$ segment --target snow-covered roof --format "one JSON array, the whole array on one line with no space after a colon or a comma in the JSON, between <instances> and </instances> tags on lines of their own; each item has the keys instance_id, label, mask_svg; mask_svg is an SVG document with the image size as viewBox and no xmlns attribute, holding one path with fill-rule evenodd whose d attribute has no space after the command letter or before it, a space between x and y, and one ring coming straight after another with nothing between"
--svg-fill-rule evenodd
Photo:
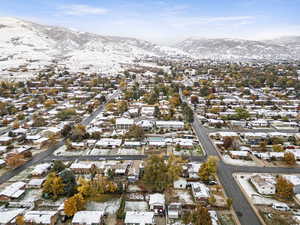
<instances>
[{"instance_id":1,"label":"snow-covered roof","mask_svg":"<svg viewBox=\"0 0 300 225\"><path fill-rule=\"evenodd\" d=\"M164 205L165 203L165 199L164 195L159 193L154 193L156 194L151 194L150 197L149 201L149 205L154 205L152 204L157 205L157 204Z\"/></svg>"},{"instance_id":2,"label":"snow-covered roof","mask_svg":"<svg viewBox=\"0 0 300 225\"><path fill-rule=\"evenodd\" d=\"M51 166L51 164L49 163L43 163L45 164L41 164L37 165L31 173L33 175L40 175L48 171Z\"/></svg>"},{"instance_id":3,"label":"snow-covered roof","mask_svg":"<svg viewBox=\"0 0 300 225\"><path fill-rule=\"evenodd\" d=\"M24 216L24 219L26 223L44 224L51 224L52 220L51 222L52 217L56 215L57 213L57 211L28 211L30 212L26 212Z\"/></svg>"},{"instance_id":4,"label":"snow-covered roof","mask_svg":"<svg viewBox=\"0 0 300 225\"><path fill-rule=\"evenodd\" d=\"M23 212L24 212L25 209L4 209L0 211L0 224L7 224L12 221L12 220Z\"/></svg>"},{"instance_id":5,"label":"snow-covered roof","mask_svg":"<svg viewBox=\"0 0 300 225\"><path fill-rule=\"evenodd\" d=\"M143 212L130 211L126 212L125 220L125 224L134 224L143 225L150 224L154 224L154 212Z\"/></svg>"},{"instance_id":6,"label":"snow-covered roof","mask_svg":"<svg viewBox=\"0 0 300 225\"><path fill-rule=\"evenodd\" d=\"M104 211L78 211L74 216L72 222L74 224L83 224L88 225L99 224L104 213L102 212Z\"/></svg>"},{"instance_id":7,"label":"snow-covered roof","mask_svg":"<svg viewBox=\"0 0 300 225\"><path fill-rule=\"evenodd\" d=\"M21 182L17 182L13 183L5 188L4 190L0 192L0 195L3 195L8 197L17 198L21 196L25 191L26 190L21 190L26 184L26 183L19 181Z\"/></svg>"},{"instance_id":8,"label":"snow-covered roof","mask_svg":"<svg viewBox=\"0 0 300 225\"><path fill-rule=\"evenodd\" d=\"M116 125L133 125L134 124L134 120L133 119L123 118L117 118L116 121Z\"/></svg>"}]
</instances>

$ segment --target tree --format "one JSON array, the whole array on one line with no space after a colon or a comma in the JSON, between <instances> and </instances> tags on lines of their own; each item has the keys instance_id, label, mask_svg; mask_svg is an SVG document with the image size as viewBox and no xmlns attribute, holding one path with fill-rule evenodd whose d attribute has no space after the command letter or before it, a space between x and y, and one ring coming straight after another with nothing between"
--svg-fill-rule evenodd
<instances>
[{"instance_id":1,"label":"tree","mask_svg":"<svg viewBox=\"0 0 300 225\"><path fill-rule=\"evenodd\" d=\"M119 101L117 104L117 109L118 113L122 114L123 113L127 111L128 109L128 105L126 101Z\"/></svg>"},{"instance_id":2,"label":"tree","mask_svg":"<svg viewBox=\"0 0 300 225\"><path fill-rule=\"evenodd\" d=\"M51 108L56 102L52 99L47 99L44 103L45 107L47 108Z\"/></svg>"},{"instance_id":3,"label":"tree","mask_svg":"<svg viewBox=\"0 0 300 225\"><path fill-rule=\"evenodd\" d=\"M73 172L69 169L65 169L59 173L58 176L61 177L62 181L62 182L64 185L63 193L67 196L71 196L75 194L76 193L76 189L77 185L75 176Z\"/></svg>"},{"instance_id":4,"label":"tree","mask_svg":"<svg viewBox=\"0 0 300 225\"><path fill-rule=\"evenodd\" d=\"M155 106L154 111L154 116L159 119L161 117L161 113L159 107L157 106Z\"/></svg>"},{"instance_id":5,"label":"tree","mask_svg":"<svg viewBox=\"0 0 300 225\"><path fill-rule=\"evenodd\" d=\"M285 152L284 155L284 160L286 163L287 164L291 166L296 164L296 162L295 155L291 152Z\"/></svg>"},{"instance_id":6,"label":"tree","mask_svg":"<svg viewBox=\"0 0 300 225\"><path fill-rule=\"evenodd\" d=\"M15 120L13 124L13 128L16 129L18 129L20 126L20 122L17 120Z\"/></svg>"},{"instance_id":7,"label":"tree","mask_svg":"<svg viewBox=\"0 0 300 225\"><path fill-rule=\"evenodd\" d=\"M58 197L64 193L64 185L62 181L61 177L57 176L54 172L51 172L47 177L47 178L43 185L43 193L48 195L52 196L54 200L58 199Z\"/></svg>"},{"instance_id":8,"label":"tree","mask_svg":"<svg viewBox=\"0 0 300 225\"><path fill-rule=\"evenodd\" d=\"M91 183L87 180L81 177L80 177L78 181L79 184L77 188L78 192L84 197L90 196L91 192Z\"/></svg>"},{"instance_id":9,"label":"tree","mask_svg":"<svg viewBox=\"0 0 300 225\"><path fill-rule=\"evenodd\" d=\"M200 95L201 97L205 97L209 95L210 92L207 86L205 86L201 88L200 91Z\"/></svg>"},{"instance_id":10,"label":"tree","mask_svg":"<svg viewBox=\"0 0 300 225\"><path fill-rule=\"evenodd\" d=\"M198 104L199 103L199 99L198 96L192 95L194 96L191 96L190 100L192 104Z\"/></svg>"},{"instance_id":11,"label":"tree","mask_svg":"<svg viewBox=\"0 0 300 225\"><path fill-rule=\"evenodd\" d=\"M290 200L293 198L294 193L293 188L293 184L287 180L283 177L282 176L278 176L276 180L276 195L279 199Z\"/></svg>"},{"instance_id":12,"label":"tree","mask_svg":"<svg viewBox=\"0 0 300 225\"><path fill-rule=\"evenodd\" d=\"M81 141L86 138L87 133L86 131L86 127L84 125L80 124L76 124L72 129L71 134L71 139L74 141Z\"/></svg>"},{"instance_id":13,"label":"tree","mask_svg":"<svg viewBox=\"0 0 300 225\"><path fill-rule=\"evenodd\" d=\"M173 184L174 180L176 180L182 171L182 166L180 165L183 161L180 157L176 157L172 155L171 155L166 163L165 162L163 156L153 155L146 161L144 172L143 180L147 187L154 191L162 192Z\"/></svg>"},{"instance_id":14,"label":"tree","mask_svg":"<svg viewBox=\"0 0 300 225\"><path fill-rule=\"evenodd\" d=\"M199 176L202 181L207 182L211 179L215 177L217 170L217 163L218 159L216 157L210 156L206 162L202 164L199 170Z\"/></svg>"},{"instance_id":15,"label":"tree","mask_svg":"<svg viewBox=\"0 0 300 225\"><path fill-rule=\"evenodd\" d=\"M182 174L182 166L181 166L184 162L184 160L180 157L174 156L176 155L171 154L168 159L167 162L167 174L168 184L170 185L174 184L172 183L179 178L180 174Z\"/></svg>"},{"instance_id":16,"label":"tree","mask_svg":"<svg viewBox=\"0 0 300 225\"><path fill-rule=\"evenodd\" d=\"M183 103L182 106L183 111L183 115L185 119L187 122L192 123L194 120L194 114L192 109L185 103Z\"/></svg>"},{"instance_id":17,"label":"tree","mask_svg":"<svg viewBox=\"0 0 300 225\"><path fill-rule=\"evenodd\" d=\"M82 195L80 194L75 194L75 195L69 198L64 201L64 211L67 216L72 216L77 212L83 210L85 208L85 204L86 202Z\"/></svg>"},{"instance_id":18,"label":"tree","mask_svg":"<svg viewBox=\"0 0 300 225\"><path fill-rule=\"evenodd\" d=\"M177 107L179 106L181 102L179 96L177 95L175 95L169 99L169 103L172 105L170 106Z\"/></svg>"},{"instance_id":19,"label":"tree","mask_svg":"<svg viewBox=\"0 0 300 225\"><path fill-rule=\"evenodd\" d=\"M145 134L144 133L144 129L141 127L137 125L134 125L130 127L128 131L125 135L125 137L130 139L131 138L137 139L140 140L144 139Z\"/></svg>"},{"instance_id":20,"label":"tree","mask_svg":"<svg viewBox=\"0 0 300 225\"><path fill-rule=\"evenodd\" d=\"M113 111L115 107L115 104L113 103L109 103L105 106L105 110L108 111Z\"/></svg>"},{"instance_id":21,"label":"tree","mask_svg":"<svg viewBox=\"0 0 300 225\"><path fill-rule=\"evenodd\" d=\"M267 145L266 141L263 141L259 143L260 150L264 152L267 151Z\"/></svg>"},{"instance_id":22,"label":"tree","mask_svg":"<svg viewBox=\"0 0 300 225\"><path fill-rule=\"evenodd\" d=\"M56 174L61 172L62 171L66 168L65 164L60 160L55 160L53 163L51 170L51 171L56 173Z\"/></svg>"},{"instance_id":23,"label":"tree","mask_svg":"<svg viewBox=\"0 0 300 225\"><path fill-rule=\"evenodd\" d=\"M283 146L279 144L275 145L272 146L273 151L278 152L283 152L284 150Z\"/></svg>"},{"instance_id":24,"label":"tree","mask_svg":"<svg viewBox=\"0 0 300 225\"><path fill-rule=\"evenodd\" d=\"M197 205L195 210L188 212L185 215L184 213L183 220L184 224L202 225L212 225L212 222L210 214L207 208L200 205Z\"/></svg>"},{"instance_id":25,"label":"tree","mask_svg":"<svg viewBox=\"0 0 300 225\"><path fill-rule=\"evenodd\" d=\"M35 127L41 127L47 125L47 123L45 119L41 116L40 116L37 115L33 116L33 122L32 126Z\"/></svg>"},{"instance_id":26,"label":"tree","mask_svg":"<svg viewBox=\"0 0 300 225\"><path fill-rule=\"evenodd\" d=\"M20 215L16 217L16 225L25 225L24 216Z\"/></svg>"},{"instance_id":27,"label":"tree","mask_svg":"<svg viewBox=\"0 0 300 225\"><path fill-rule=\"evenodd\" d=\"M248 111L246 109L242 108L236 108L235 111L237 119L241 120L242 119L246 119L250 117L250 115Z\"/></svg>"},{"instance_id":28,"label":"tree","mask_svg":"<svg viewBox=\"0 0 300 225\"><path fill-rule=\"evenodd\" d=\"M90 184L91 184L91 192L93 195L109 193L113 193L116 192L118 187L117 186L115 183L109 180L105 177L101 176L97 176L96 178L92 180Z\"/></svg>"},{"instance_id":29,"label":"tree","mask_svg":"<svg viewBox=\"0 0 300 225\"><path fill-rule=\"evenodd\" d=\"M192 93L188 90L186 89L184 91L183 89L183 94L184 96L188 96Z\"/></svg>"},{"instance_id":30,"label":"tree","mask_svg":"<svg viewBox=\"0 0 300 225\"><path fill-rule=\"evenodd\" d=\"M208 200L208 201L210 205L215 205L216 201L216 199L214 195L212 194Z\"/></svg>"},{"instance_id":31,"label":"tree","mask_svg":"<svg viewBox=\"0 0 300 225\"><path fill-rule=\"evenodd\" d=\"M70 124L65 124L63 128L60 133L62 133L60 134L64 137L66 137L71 133L72 127Z\"/></svg>"},{"instance_id":32,"label":"tree","mask_svg":"<svg viewBox=\"0 0 300 225\"><path fill-rule=\"evenodd\" d=\"M230 149L228 148L232 147L233 143L233 139L230 137L224 137L223 145L225 149Z\"/></svg>"},{"instance_id":33,"label":"tree","mask_svg":"<svg viewBox=\"0 0 300 225\"><path fill-rule=\"evenodd\" d=\"M231 208L232 204L233 204L233 200L231 198L227 198L226 201L227 207L230 208Z\"/></svg>"},{"instance_id":34,"label":"tree","mask_svg":"<svg viewBox=\"0 0 300 225\"><path fill-rule=\"evenodd\" d=\"M71 117L76 115L76 110L72 108L67 108L69 109L65 109L61 111L57 114L57 117L61 120L67 120L71 118Z\"/></svg>"}]
</instances>

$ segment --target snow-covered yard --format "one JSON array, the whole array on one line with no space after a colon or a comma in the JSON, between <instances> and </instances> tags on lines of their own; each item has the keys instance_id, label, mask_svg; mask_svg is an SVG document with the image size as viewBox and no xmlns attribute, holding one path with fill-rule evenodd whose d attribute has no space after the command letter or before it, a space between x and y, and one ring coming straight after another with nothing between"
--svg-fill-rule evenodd
<instances>
[{"instance_id":1,"label":"snow-covered yard","mask_svg":"<svg viewBox=\"0 0 300 225\"><path fill-rule=\"evenodd\" d=\"M237 174L235 175L234 175L236 179L247 195L249 199L251 199L254 204L261 205L271 205L274 203L278 203L280 202L274 199L265 197L259 194L250 183L249 181L250 177L254 175L255 174Z\"/></svg>"},{"instance_id":2,"label":"snow-covered yard","mask_svg":"<svg viewBox=\"0 0 300 225\"><path fill-rule=\"evenodd\" d=\"M148 203L144 201L126 201L125 206L125 211L148 211L149 207L148 208Z\"/></svg>"},{"instance_id":3,"label":"snow-covered yard","mask_svg":"<svg viewBox=\"0 0 300 225\"><path fill-rule=\"evenodd\" d=\"M87 204L86 210L95 211L104 211L105 213L112 214L116 213L119 207L120 203L120 198L115 198L117 199L112 199L108 201L102 202L98 202L92 201Z\"/></svg>"},{"instance_id":4,"label":"snow-covered yard","mask_svg":"<svg viewBox=\"0 0 300 225\"><path fill-rule=\"evenodd\" d=\"M257 165L254 161L244 160L233 159L228 155L224 155L223 157L223 161L227 164L229 164L241 166L257 166Z\"/></svg>"},{"instance_id":5,"label":"snow-covered yard","mask_svg":"<svg viewBox=\"0 0 300 225\"><path fill-rule=\"evenodd\" d=\"M88 152L88 150L84 150L80 151L76 150L72 151L67 151L66 149L66 145L64 145L58 149L54 152L54 155L59 156L70 156L79 155L77 156L86 155Z\"/></svg>"}]
</instances>

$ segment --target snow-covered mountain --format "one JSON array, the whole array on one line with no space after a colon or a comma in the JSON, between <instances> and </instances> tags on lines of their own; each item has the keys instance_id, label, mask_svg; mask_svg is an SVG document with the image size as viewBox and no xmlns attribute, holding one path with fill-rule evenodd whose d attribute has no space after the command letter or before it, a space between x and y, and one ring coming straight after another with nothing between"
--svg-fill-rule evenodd
<instances>
[{"instance_id":1,"label":"snow-covered mountain","mask_svg":"<svg viewBox=\"0 0 300 225\"><path fill-rule=\"evenodd\" d=\"M147 56L172 56L185 53L179 50L167 47L161 47L149 42L132 38L105 36L89 33L76 31L60 27L47 26L12 18L0 18L0 71L16 68L23 65L27 65L27 68L39 68L50 63L55 59L59 61L59 63L66 64L71 70L78 71L82 68L91 66L95 71L110 72L114 72L120 70L120 65L130 63L135 59L141 58Z\"/></svg>"},{"instance_id":2,"label":"snow-covered mountain","mask_svg":"<svg viewBox=\"0 0 300 225\"><path fill-rule=\"evenodd\" d=\"M234 60L249 59L269 59L273 60L282 59L300 59L300 37L289 37L263 41L256 41L233 39L188 39L170 47L157 45L150 42L132 38L105 36L84 32L80 32L65 28L42 25L13 18L0 17L0 76L9 75L14 72L14 77L20 70L23 73L19 76L25 76L27 71L29 76L39 69L47 65L51 64L53 60L66 66L72 71L105 72L116 72L121 70L122 65L130 64L136 59L141 59L148 56L171 57L188 57L214 59L230 59Z\"/></svg>"},{"instance_id":3,"label":"snow-covered mountain","mask_svg":"<svg viewBox=\"0 0 300 225\"><path fill-rule=\"evenodd\" d=\"M178 43L172 46L182 50L198 58L221 59L230 59L234 60L239 59L266 59L270 60L285 59L291 59L300 58L300 38L295 37L291 37L287 39L283 38L274 40L258 41L235 39L199 39L191 38Z\"/></svg>"}]
</instances>

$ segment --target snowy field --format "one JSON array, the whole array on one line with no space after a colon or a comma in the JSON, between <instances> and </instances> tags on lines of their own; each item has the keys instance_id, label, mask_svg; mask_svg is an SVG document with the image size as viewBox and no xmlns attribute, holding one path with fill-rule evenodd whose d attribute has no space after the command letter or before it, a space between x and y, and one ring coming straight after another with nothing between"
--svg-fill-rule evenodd
<instances>
[{"instance_id":1,"label":"snowy field","mask_svg":"<svg viewBox=\"0 0 300 225\"><path fill-rule=\"evenodd\" d=\"M254 161L244 160L232 159L229 155L225 155L222 157L224 162L227 164L235 165L240 166L258 166Z\"/></svg>"}]
</instances>

